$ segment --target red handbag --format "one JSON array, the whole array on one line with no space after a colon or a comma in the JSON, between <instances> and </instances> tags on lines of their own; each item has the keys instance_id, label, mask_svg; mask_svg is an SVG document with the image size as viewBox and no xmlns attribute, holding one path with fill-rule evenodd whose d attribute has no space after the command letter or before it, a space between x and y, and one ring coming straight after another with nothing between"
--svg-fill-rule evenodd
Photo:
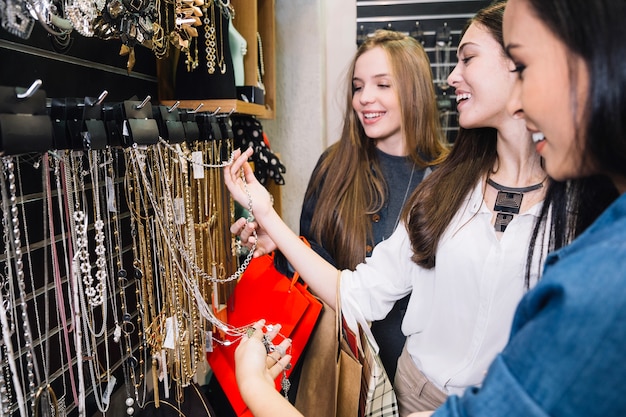
<instances>
[{"instance_id":1,"label":"red handbag","mask_svg":"<svg viewBox=\"0 0 626 417\"><path fill-rule=\"evenodd\" d=\"M291 368L285 372L288 377L301 355L315 326L323 304L309 292L306 285L301 282L297 273L291 279L279 272L274 265L273 253L252 259L236 286L227 304L227 323L235 327L247 326L261 319L265 319L267 324L281 324L280 334L273 340L274 344L279 344L283 337L292 339L291 356ZM236 383L234 353L237 344L226 346L215 342L212 352L207 353L207 359L216 378L238 416L252 416L241 397ZM276 389L281 391L281 376L276 379Z\"/></svg>"}]
</instances>

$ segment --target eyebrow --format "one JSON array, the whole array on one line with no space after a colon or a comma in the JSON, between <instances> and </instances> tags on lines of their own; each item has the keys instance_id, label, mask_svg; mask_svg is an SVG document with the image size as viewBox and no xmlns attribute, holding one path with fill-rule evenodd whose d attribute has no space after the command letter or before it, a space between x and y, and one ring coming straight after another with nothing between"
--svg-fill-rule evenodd
<instances>
[{"instance_id":1,"label":"eyebrow","mask_svg":"<svg viewBox=\"0 0 626 417\"><path fill-rule=\"evenodd\" d=\"M388 73L380 73L382 74L377 74L370 78L381 78L388 77L392 76ZM362 81L362 79L358 77L353 77L353 79L351 80L356 81L354 80Z\"/></svg>"},{"instance_id":2,"label":"eyebrow","mask_svg":"<svg viewBox=\"0 0 626 417\"><path fill-rule=\"evenodd\" d=\"M458 55L467 47L465 46L477 45L479 45L474 42L465 42L459 46L457 51L457 55Z\"/></svg>"}]
</instances>

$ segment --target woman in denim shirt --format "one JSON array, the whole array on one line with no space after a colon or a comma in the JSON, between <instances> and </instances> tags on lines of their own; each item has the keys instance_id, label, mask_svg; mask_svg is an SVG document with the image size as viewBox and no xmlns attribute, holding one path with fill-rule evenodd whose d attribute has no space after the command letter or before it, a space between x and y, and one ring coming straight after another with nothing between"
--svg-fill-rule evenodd
<instances>
[{"instance_id":1,"label":"woman in denim shirt","mask_svg":"<svg viewBox=\"0 0 626 417\"><path fill-rule=\"evenodd\" d=\"M524 117L549 175L558 180L597 175L608 175L621 195L588 230L571 244L547 257L543 280L521 302L516 313L508 346L494 361L481 389L470 389L461 397L451 397L433 416L569 416L626 416L626 397L621 387L626 371L626 181L626 27L626 3L622 0L509 0L504 17L504 34L508 52L516 65L519 81L510 103L510 110Z\"/></svg>"}]
</instances>

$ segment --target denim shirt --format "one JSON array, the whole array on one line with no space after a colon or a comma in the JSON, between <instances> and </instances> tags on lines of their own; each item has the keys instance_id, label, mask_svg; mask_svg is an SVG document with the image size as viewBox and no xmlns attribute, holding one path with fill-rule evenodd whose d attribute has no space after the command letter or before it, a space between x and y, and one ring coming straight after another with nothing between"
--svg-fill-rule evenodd
<instances>
[{"instance_id":1,"label":"denim shirt","mask_svg":"<svg viewBox=\"0 0 626 417\"><path fill-rule=\"evenodd\" d=\"M496 357L481 388L468 388L462 397L451 396L433 416L498 416L517 417L552 416L583 417L598 416L609 417L626 416L626 398L624 384L626 377L626 194L619 197L583 234L570 245L555 252L547 258L542 281L522 299L517 308L509 341L503 352Z\"/></svg>"}]
</instances>

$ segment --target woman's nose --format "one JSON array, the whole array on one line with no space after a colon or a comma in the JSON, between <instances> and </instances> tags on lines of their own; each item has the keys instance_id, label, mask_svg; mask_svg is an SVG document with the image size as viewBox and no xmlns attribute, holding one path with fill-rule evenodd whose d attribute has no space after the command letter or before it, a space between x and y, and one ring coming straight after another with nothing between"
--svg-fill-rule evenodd
<instances>
[{"instance_id":1,"label":"woman's nose","mask_svg":"<svg viewBox=\"0 0 626 417\"><path fill-rule=\"evenodd\" d=\"M454 86L459 83L461 78L460 73L460 63L457 63L451 73L448 75L447 80L448 85Z\"/></svg>"},{"instance_id":2,"label":"woman's nose","mask_svg":"<svg viewBox=\"0 0 626 417\"><path fill-rule=\"evenodd\" d=\"M507 105L507 110L510 115L514 117L520 118L524 118L524 113L521 98L521 81L517 79L511 91Z\"/></svg>"},{"instance_id":3,"label":"woman's nose","mask_svg":"<svg viewBox=\"0 0 626 417\"><path fill-rule=\"evenodd\" d=\"M371 102L375 101L375 89L368 85L364 85L361 89L359 97L359 101L363 104L371 103Z\"/></svg>"}]
</instances>

